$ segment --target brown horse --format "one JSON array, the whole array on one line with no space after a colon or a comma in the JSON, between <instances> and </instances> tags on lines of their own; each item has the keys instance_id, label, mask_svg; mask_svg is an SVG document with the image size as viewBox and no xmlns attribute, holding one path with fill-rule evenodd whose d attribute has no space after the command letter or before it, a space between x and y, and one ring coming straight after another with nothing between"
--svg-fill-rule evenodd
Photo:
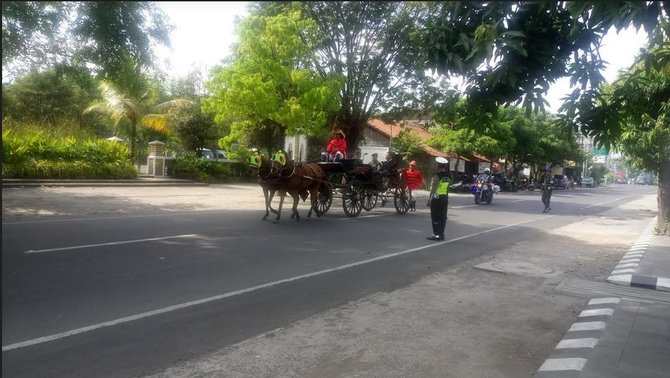
<instances>
[{"instance_id":1,"label":"brown horse","mask_svg":"<svg viewBox=\"0 0 670 378\"><path fill-rule=\"evenodd\" d=\"M280 194L280 201L275 222L279 221L284 200L286 193L290 194L293 199L292 213L291 218L300 219L297 207L300 197L305 201L309 193L310 196L310 209L307 216L309 219L313 210L319 218L321 214L317 208L317 196L322 184L324 184L325 174L319 165L315 163L297 163L288 158L287 153L280 149L274 156L272 163L272 176L278 179L276 189Z\"/></svg>"},{"instance_id":2,"label":"brown horse","mask_svg":"<svg viewBox=\"0 0 670 378\"><path fill-rule=\"evenodd\" d=\"M272 173L272 163L268 158L263 155L256 149L252 149L252 154L249 161L249 166L253 173L256 173L258 177L258 183L261 187L264 195L266 212L262 219L262 220L266 220L270 212L277 214L279 212L271 207L271 202L277 189L277 179L273 178Z\"/></svg>"}]
</instances>

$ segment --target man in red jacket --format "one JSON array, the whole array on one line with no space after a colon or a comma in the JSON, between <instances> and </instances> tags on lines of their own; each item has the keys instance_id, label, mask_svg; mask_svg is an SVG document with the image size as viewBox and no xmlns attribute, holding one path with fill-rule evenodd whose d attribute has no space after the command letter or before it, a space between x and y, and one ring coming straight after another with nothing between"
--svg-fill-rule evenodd
<instances>
[{"instance_id":1,"label":"man in red jacket","mask_svg":"<svg viewBox=\"0 0 670 378\"><path fill-rule=\"evenodd\" d=\"M417 168L416 161L412 160L409 165L409 169L404 172L404 177L410 189L410 207L411 211L416 211L415 203L416 203L413 197L412 192L420 189L423 187L423 177L421 173Z\"/></svg>"}]
</instances>

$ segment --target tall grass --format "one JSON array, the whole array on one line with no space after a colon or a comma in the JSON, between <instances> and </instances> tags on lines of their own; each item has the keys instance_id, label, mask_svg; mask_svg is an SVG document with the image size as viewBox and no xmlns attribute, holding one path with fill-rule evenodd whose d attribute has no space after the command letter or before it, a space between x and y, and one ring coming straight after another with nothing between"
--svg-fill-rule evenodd
<instances>
[{"instance_id":1,"label":"tall grass","mask_svg":"<svg viewBox=\"0 0 670 378\"><path fill-rule=\"evenodd\" d=\"M47 128L40 125L30 124L12 124L8 122L3 126L2 137L2 154L3 160L2 177L6 179L13 178L36 179L111 179L134 178L138 176L133 164L128 158L128 147L123 144L108 141L98 137L67 122L60 124L58 128Z\"/></svg>"}]
</instances>

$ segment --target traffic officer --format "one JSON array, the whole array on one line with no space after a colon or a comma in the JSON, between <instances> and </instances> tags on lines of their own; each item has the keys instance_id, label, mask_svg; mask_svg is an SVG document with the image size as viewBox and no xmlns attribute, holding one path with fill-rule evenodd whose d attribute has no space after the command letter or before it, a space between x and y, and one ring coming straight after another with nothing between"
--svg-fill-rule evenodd
<instances>
[{"instance_id":1,"label":"traffic officer","mask_svg":"<svg viewBox=\"0 0 670 378\"><path fill-rule=\"evenodd\" d=\"M554 183L552 175L552 171L551 168L546 168L544 176L541 184L542 196L542 202L544 206L543 213L548 213L551 209L550 204Z\"/></svg>"},{"instance_id":2,"label":"traffic officer","mask_svg":"<svg viewBox=\"0 0 670 378\"><path fill-rule=\"evenodd\" d=\"M426 239L434 241L444 240L444 232L447 218L448 202L448 193L451 182L450 176L450 172L448 171L449 163L447 159L443 157L436 157L437 167L437 172L431 178L430 193L427 205L430 209L433 235Z\"/></svg>"}]
</instances>

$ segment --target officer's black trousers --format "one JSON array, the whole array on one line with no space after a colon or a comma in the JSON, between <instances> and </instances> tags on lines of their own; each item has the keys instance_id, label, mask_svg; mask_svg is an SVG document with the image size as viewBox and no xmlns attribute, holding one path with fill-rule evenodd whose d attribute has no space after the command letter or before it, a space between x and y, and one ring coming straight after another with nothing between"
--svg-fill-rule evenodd
<instances>
[{"instance_id":1,"label":"officer's black trousers","mask_svg":"<svg viewBox=\"0 0 670 378\"><path fill-rule=\"evenodd\" d=\"M544 204L545 208L546 209L548 209L550 207L550 203L552 192L552 190L548 190L546 189L542 191L542 203Z\"/></svg>"},{"instance_id":2,"label":"officer's black trousers","mask_svg":"<svg viewBox=\"0 0 670 378\"><path fill-rule=\"evenodd\" d=\"M448 195L440 195L437 199L433 199L429 202L431 202L430 207L433 235L436 235L444 239L444 234L446 223L447 218L448 202Z\"/></svg>"}]
</instances>

